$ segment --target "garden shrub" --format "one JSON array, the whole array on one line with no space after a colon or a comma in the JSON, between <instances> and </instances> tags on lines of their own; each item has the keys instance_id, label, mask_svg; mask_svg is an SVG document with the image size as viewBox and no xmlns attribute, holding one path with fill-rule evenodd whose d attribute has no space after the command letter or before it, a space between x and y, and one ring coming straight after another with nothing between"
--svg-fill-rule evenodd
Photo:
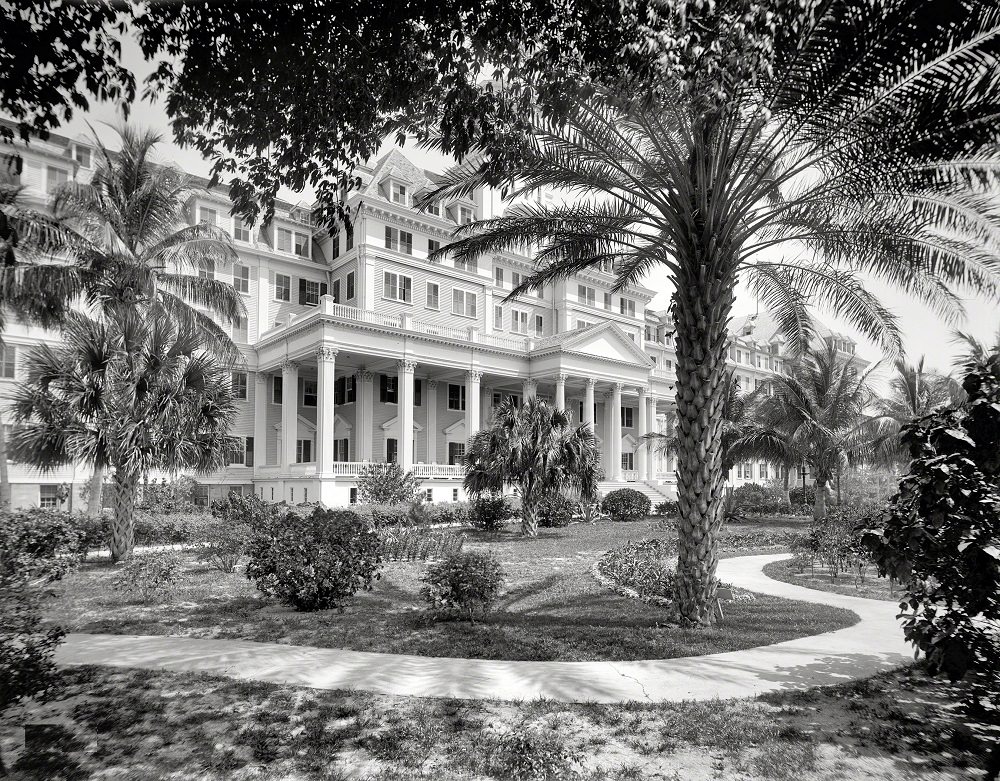
<instances>
[{"instance_id":1,"label":"garden shrub","mask_svg":"<svg viewBox=\"0 0 1000 781\"><path fill-rule=\"evenodd\" d=\"M372 463L363 467L359 474L357 484L358 501L365 504L380 505L408 505L417 499L420 482L411 472L404 472L399 463Z\"/></svg>"},{"instance_id":2,"label":"garden shrub","mask_svg":"<svg viewBox=\"0 0 1000 781\"><path fill-rule=\"evenodd\" d=\"M488 751L487 770L492 776L513 781L565 781L579 777L574 765L580 762L581 756L567 747L565 738L556 730L539 727L521 727L490 738L487 745Z\"/></svg>"},{"instance_id":3,"label":"garden shrub","mask_svg":"<svg viewBox=\"0 0 1000 781\"><path fill-rule=\"evenodd\" d=\"M134 538L136 546L175 545L193 544L202 541L208 528L212 523L212 515L202 508L192 508L191 510L167 514L155 513L145 510L136 511L134 517Z\"/></svg>"},{"instance_id":4,"label":"garden shrub","mask_svg":"<svg viewBox=\"0 0 1000 781\"><path fill-rule=\"evenodd\" d=\"M587 501L585 500L580 502L579 509L581 520L585 523L591 524L597 522L600 518L602 514L601 504L597 501Z\"/></svg>"},{"instance_id":5,"label":"garden shrub","mask_svg":"<svg viewBox=\"0 0 1000 781\"><path fill-rule=\"evenodd\" d=\"M665 500L656 504L654 510L654 515L665 517L676 517L678 513L678 502L675 500Z\"/></svg>"},{"instance_id":6,"label":"garden shrub","mask_svg":"<svg viewBox=\"0 0 1000 781\"><path fill-rule=\"evenodd\" d=\"M599 572L619 585L634 589L641 597L653 597L672 599L675 592L676 572L668 562L668 558L676 554L676 546L671 540L652 539L639 542L627 542L606 552L600 557L597 566Z\"/></svg>"},{"instance_id":7,"label":"garden shrub","mask_svg":"<svg viewBox=\"0 0 1000 781\"><path fill-rule=\"evenodd\" d=\"M578 503L569 499L562 494L555 492L543 498L537 507L536 514L539 528L561 528L567 526L573 519L574 515L579 509Z\"/></svg>"},{"instance_id":8,"label":"garden shrub","mask_svg":"<svg viewBox=\"0 0 1000 781\"><path fill-rule=\"evenodd\" d=\"M172 551L156 551L142 554L133 554L117 565L118 573L112 582L113 589L146 603L169 596L181 580L183 572L183 564L179 555Z\"/></svg>"},{"instance_id":9,"label":"garden shrub","mask_svg":"<svg viewBox=\"0 0 1000 781\"><path fill-rule=\"evenodd\" d=\"M249 544L254 530L263 529L280 516L281 508L252 494L245 495L231 493L224 499L212 503L211 512L214 520L208 523L200 533L198 559L225 573L232 573Z\"/></svg>"},{"instance_id":10,"label":"garden shrub","mask_svg":"<svg viewBox=\"0 0 1000 781\"><path fill-rule=\"evenodd\" d=\"M346 599L361 590L370 590L372 582L379 577L379 568L382 562L382 543L372 526L351 510L318 508L306 516L291 512L255 531L247 549L249 560L246 567L246 575L264 593L278 598L301 611L319 610L342 606Z\"/></svg>"},{"instance_id":11,"label":"garden shrub","mask_svg":"<svg viewBox=\"0 0 1000 781\"><path fill-rule=\"evenodd\" d=\"M195 507L194 496L197 483L192 477L182 475L175 480L169 482L164 478L158 483L154 481L140 485L140 489L136 507L158 514L165 514L191 512Z\"/></svg>"},{"instance_id":12,"label":"garden shrub","mask_svg":"<svg viewBox=\"0 0 1000 781\"><path fill-rule=\"evenodd\" d=\"M469 502L440 502L426 505L429 521L433 524L448 524L465 525L470 522L471 514L471 506Z\"/></svg>"},{"instance_id":13,"label":"garden shrub","mask_svg":"<svg viewBox=\"0 0 1000 781\"><path fill-rule=\"evenodd\" d=\"M825 519L811 522L805 535L798 535L788 545L797 558L796 563L801 567L805 565L813 567L818 563L825 566L834 581L843 572L851 573L857 583L863 581L872 562L871 557L862 540L866 528L870 525L872 517L881 513L880 506L844 507L832 508Z\"/></svg>"},{"instance_id":14,"label":"garden shrub","mask_svg":"<svg viewBox=\"0 0 1000 781\"><path fill-rule=\"evenodd\" d=\"M503 530L507 523L515 517L514 512L506 498L498 494L484 494L476 497L470 504L469 522L472 527L482 531L493 532L498 532Z\"/></svg>"},{"instance_id":15,"label":"garden shrub","mask_svg":"<svg viewBox=\"0 0 1000 781\"><path fill-rule=\"evenodd\" d=\"M781 489L754 483L748 483L733 489L732 494L735 512L754 514L787 514L791 513L791 507L784 499Z\"/></svg>"},{"instance_id":16,"label":"garden shrub","mask_svg":"<svg viewBox=\"0 0 1000 781\"><path fill-rule=\"evenodd\" d=\"M430 565L421 579L425 584L421 591L423 598L428 602L430 612L437 617L467 617L473 621L476 614L485 614L497 598L503 579L503 573L499 562L493 554L484 552L463 552L450 555L440 562Z\"/></svg>"},{"instance_id":17,"label":"garden shrub","mask_svg":"<svg viewBox=\"0 0 1000 781\"><path fill-rule=\"evenodd\" d=\"M446 530L430 529L424 526L390 526L378 528L377 533L382 545L382 555L385 560L407 561L443 558L461 551L465 537Z\"/></svg>"},{"instance_id":18,"label":"garden shrub","mask_svg":"<svg viewBox=\"0 0 1000 781\"><path fill-rule=\"evenodd\" d=\"M813 507L815 500L815 485L800 486L791 488L789 492L790 503L794 507L800 507L804 506Z\"/></svg>"},{"instance_id":19,"label":"garden shrub","mask_svg":"<svg viewBox=\"0 0 1000 781\"><path fill-rule=\"evenodd\" d=\"M641 521L650 514L651 502L647 496L636 490L628 488L623 488L611 492L605 497L602 503L603 510L613 521L626 522Z\"/></svg>"},{"instance_id":20,"label":"garden shrub","mask_svg":"<svg viewBox=\"0 0 1000 781\"><path fill-rule=\"evenodd\" d=\"M971 674L970 695L980 697L1000 690L1000 638L994 629L1000 624L1000 552L996 549L1000 533L1000 354L993 354L986 361L968 366L962 385L968 399L963 408L939 410L905 427L902 439L912 458L909 469L876 529L864 538L881 571L905 585L903 629L905 638L926 654L930 673L944 672L953 681Z\"/></svg>"}]
</instances>

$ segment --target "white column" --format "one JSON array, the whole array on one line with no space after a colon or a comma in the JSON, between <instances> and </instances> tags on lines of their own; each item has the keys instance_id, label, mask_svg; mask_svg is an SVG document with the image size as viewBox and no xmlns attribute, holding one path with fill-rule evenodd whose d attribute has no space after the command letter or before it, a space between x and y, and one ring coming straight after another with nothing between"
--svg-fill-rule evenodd
<instances>
[{"instance_id":1,"label":"white column","mask_svg":"<svg viewBox=\"0 0 1000 781\"><path fill-rule=\"evenodd\" d=\"M428 463L438 463L438 449L437 438L438 434L437 415L437 398L438 380L427 380L423 402L426 406L426 437L427 459Z\"/></svg>"},{"instance_id":2,"label":"white column","mask_svg":"<svg viewBox=\"0 0 1000 781\"><path fill-rule=\"evenodd\" d=\"M524 402L532 398L535 398L537 390L537 381L531 378L527 378L523 380L522 387L522 392Z\"/></svg>"},{"instance_id":3,"label":"white column","mask_svg":"<svg viewBox=\"0 0 1000 781\"><path fill-rule=\"evenodd\" d=\"M615 471L613 461L612 439L613 421L612 423L613 397L610 391L603 392L604 408L604 417L602 424L600 435L603 441L602 452L602 461L604 465L604 471L607 480L614 480Z\"/></svg>"},{"instance_id":4,"label":"white column","mask_svg":"<svg viewBox=\"0 0 1000 781\"><path fill-rule=\"evenodd\" d=\"M622 393L623 385L615 382L612 393L612 402L611 431L612 461L613 479L617 481L623 480L621 452L622 429L621 425Z\"/></svg>"},{"instance_id":5,"label":"white column","mask_svg":"<svg viewBox=\"0 0 1000 781\"><path fill-rule=\"evenodd\" d=\"M648 433L648 419L647 388L640 386L638 390L638 426L639 442L635 454L636 462L635 466L638 473L638 477L640 481L648 479L648 472L647 463L651 460L650 453L652 446L650 441L641 438Z\"/></svg>"},{"instance_id":6,"label":"white column","mask_svg":"<svg viewBox=\"0 0 1000 781\"><path fill-rule=\"evenodd\" d=\"M333 471L334 455L335 401L335 362L338 351L333 346L323 345L317 348L317 376L316 462L318 474L328 474Z\"/></svg>"},{"instance_id":7,"label":"white column","mask_svg":"<svg viewBox=\"0 0 1000 781\"><path fill-rule=\"evenodd\" d=\"M595 379L591 377L586 379L586 386L583 410L583 423L588 423L593 431L595 422L594 417L595 395Z\"/></svg>"},{"instance_id":8,"label":"white column","mask_svg":"<svg viewBox=\"0 0 1000 781\"><path fill-rule=\"evenodd\" d=\"M482 376L482 372L478 370L469 370L466 374L466 398L465 427L467 442L471 440L480 429L480 383Z\"/></svg>"},{"instance_id":9,"label":"white column","mask_svg":"<svg viewBox=\"0 0 1000 781\"><path fill-rule=\"evenodd\" d=\"M269 317L269 309L272 298L270 287L270 278L268 266L262 261L257 268L257 277L256 334L248 334L258 342L263 333L271 329L273 325Z\"/></svg>"},{"instance_id":10,"label":"white column","mask_svg":"<svg viewBox=\"0 0 1000 781\"><path fill-rule=\"evenodd\" d=\"M282 425L282 451L279 462L283 472L288 472L296 460L296 446L298 426L298 365L292 361L287 361L282 364L282 407L281 411Z\"/></svg>"},{"instance_id":11,"label":"white column","mask_svg":"<svg viewBox=\"0 0 1000 781\"><path fill-rule=\"evenodd\" d=\"M268 375L258 370L255 374L254 421L254 445L253 452L255 471L259 468L265 466L267 441L267 409Z\"/></svg>"},{"instance_id":12,"label":"white column","mask_svg":"<svg viewBox=\"0 0 1000 781\"><path fill-rule=\"evenodd\" d=\"M399 452L397 458L404 471L411 471L413 464L413 458L414 388L413 383L416 364L413 360L402 359L398 361L398 418L400 430L399 435Z\"/></svg>"},{"instance_id":13,"label":"white column","mask_svg":"<svg viewBox=\"0 0 1000 781\"><path fill-rule=\"evenodd\" d=\"M555 407L558 409L565 409L566 405L565 391L565 387L567 376L565 373L560 373L556 375L555 388Z\"/></svg>"},{"instance_id":14,"label":"white column","mask_svg":"<svg viewBox=\"0 0 1000 781\"><path fill-rule=\"evenodd\" d=\"M355 449L352 460L361 461L372 461L373 419L374 402L373 393L373 374L366 370L362 369L356 374L355 393L355 408L356 412L354 426Z\"/></svg>"},{"instance_id":15,"label":"white column","mask_svg":"<svg viewBox=\"0 0 1000 781\"><path fill-rule=\"evenodd\" d=\"M647 418L648 429L652 432L657 430L656 421L656 398L650 393L647 398L648 409ZM647 462L647 479L651 481L656 479L658 457L654 448L650 453Z\"/></svg>"}]
</instances>

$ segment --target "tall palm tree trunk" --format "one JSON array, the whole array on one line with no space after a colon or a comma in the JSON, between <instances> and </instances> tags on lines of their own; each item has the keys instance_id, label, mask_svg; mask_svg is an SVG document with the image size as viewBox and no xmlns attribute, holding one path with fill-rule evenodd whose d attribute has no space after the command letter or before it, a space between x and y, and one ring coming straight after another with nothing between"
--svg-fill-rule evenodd
<instances>
[{"instance_id":1,"label":"tall palm tree trunk","mask_svg":"<svg viewBox=\"0 0 1000 781\"><path fill-rule=\"evenodd\" d=\"M538 503L535 491L522 486L521 495L522 535L529 537L537 537L538 533L538 520L537 515L538 507Z\"/></svg>"},{"instance_id":2,"label":"tall palm tree trunk","mask_svg":"<svg viewBox=\"0 0 1000 781\"><path fill-rule=\"evenodd\" d=\"M733 303L732 288L722 277L726 272L708 274L706 265L692 264L694 272L678 281L673 305L677 347L676 394L678 433L678 462L679 546L677 576L677 608L682 621L709 626L715 621L717 550L716 539L724 519L724 481L722 435L726 381L725 365L728 346L727 324ZM721 263L710 264L718 269Z\"/></svg>"},{"instance_id":3,"label":"tall palm tree trunk","mask_svg":"<svg viewBox=\"0 0 1000 781\"><path fill-rule=\"evenodd\" d=\"M0 424L0 510L6 510L10 508L11 502L11 488L9 480L9 475L6 450L5 432L3 424Z\"/></svg>"},{"instance_id":4,"label":"tall palm tree trunk","mask_svg":"<svg viewBox=\"0 0 1000 781\"><path fill-rule=\"evenodd\" d=\"M814 509L813 515L814 520L821 521L826 519L827 513L827 495L826 480L817 479L814 486L815 490Z\"/></svg>"},{"instance_id":5,"label":"tall palm tree trunk","mask_svg":"<svg viewBox=\"0 0 1000 781\"><path fill-rule=\"evenodd\" d=\"M116 562L131 554L134 542L134 535L133 518L138 481L137 475L116 469L114 479L114 499L110 549L112 561Z\"/></svg>"},{"instance_id":6,"label":"tall palm tree trunk","mask_svg":"<svg viewBox=\"0 0 1000 781\"><path fill-rule=\"evenodd\" d=\"M89 487L87 510L86 515L91 518L99 516L102 510L103 498L103 490L104 472L103 468L99 466L95 466L90 480Z\"/></svg>"},{"instance_id":7,"label":"tall palm tree trunk","mask_svg":"<svg viewBox=\"0 0 1000 781\"><path fill-rule=\"evenodd\" d=\"M791 469L789 465L785 464L783 467L783 476L782 493L783 503L787 505L791 505L790 496L790 479Z\"/></svg>"}]
</instances>

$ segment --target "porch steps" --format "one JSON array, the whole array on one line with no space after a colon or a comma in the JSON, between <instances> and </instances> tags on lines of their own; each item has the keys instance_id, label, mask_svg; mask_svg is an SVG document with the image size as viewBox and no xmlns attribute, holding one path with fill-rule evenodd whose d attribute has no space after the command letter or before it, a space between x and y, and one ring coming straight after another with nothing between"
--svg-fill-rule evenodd
<instances>
[{"instance_id":1,"label":"porch steps","mask_svg":"<svg viewBox=\"0 0 1000 781\"><path fill-rule=\"evenodd\" d=\"M605 496L612 491L624 488L630 488L646 495L654 506L665 500L672 500L676 498L675 494L666 486L657 484L647 481L637 482L615 481L605 481L598 484L601 495Z\"/></svg>"}]
</instances>

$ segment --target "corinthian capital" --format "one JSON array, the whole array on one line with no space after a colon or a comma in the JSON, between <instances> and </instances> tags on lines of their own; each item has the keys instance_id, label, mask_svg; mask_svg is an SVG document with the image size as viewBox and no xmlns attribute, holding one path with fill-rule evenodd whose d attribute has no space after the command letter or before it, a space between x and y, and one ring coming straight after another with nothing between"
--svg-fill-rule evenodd
<instances>
[{"instance_id":1,"label":"corinthian capital","mask_svg":"<svg viewBox=\"0 0 1000 781\"><path fill-rule=\"evenodd\" d=\"M334 362L339 351L337 349L331 346L324 345L317 348L316 354L318 362Z\"/></svg>"},{"instance_id":2,"label":"corinthian capital","mask_svg":"<svg viewBox=\"0 0 1000 781\"><path fill-rule=\"evenodd\" d=\"M415 369L417 364L415 361L408 359L401 359L397 361L397 366L399 370L405 373L412 374Z\"/></svg>"}]
</instances>

